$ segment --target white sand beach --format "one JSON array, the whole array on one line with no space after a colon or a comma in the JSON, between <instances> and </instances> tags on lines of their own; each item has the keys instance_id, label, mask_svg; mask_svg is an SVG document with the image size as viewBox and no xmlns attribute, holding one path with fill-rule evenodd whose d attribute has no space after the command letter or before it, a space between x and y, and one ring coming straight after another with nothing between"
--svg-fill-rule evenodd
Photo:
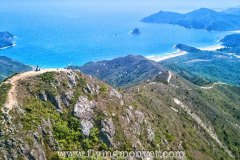
<instances>
[{"instance_id":1,"label":"white sand beach","mask_svg":"<svg viewBox=\"0 0 240 160\"><path fill-rule=\"evenodd\" d=\"M164 55L158 55L146 56L147 59L152 60L158 62L168 59L180 56L187 54L187 52L183 51L177 51L177 52L162 54Z\"/></svg>"},{"instance_id":2,"label":"white sand beach","mask_svg":"<svg viewBox=\"0 0 240 160\"><path fill-rule=\"evenodd\" d=\"M199 48L199 49L209 51L216 51L216 50L224 48L224 46L220 45L213 45L215 46L211 46Z\"/></svg>"},{"instance_id":3,"label":"white sand beach","mask_svg":"<svg viewBox=\"0 0 240 160\"><path fill-rule=\"evenodd\" d=\"M180 56L182 56L188 53L189 52L178 50L176 52L168 53L160 55L156 55L146 56L147 59L152 60L158 62L168 59L173 58ZM220 45L216 45L212 46L204 47L199 47L199 49L207 51L215 51L219 49L224 48L224 46Z\"/></svg>"},{"instance_id":4,"label":"white sand beach","mask_svg":"<svg viewBox=\"0 0 240 160\"><path fill-rule=\"evenodd\" d=\"M16 46L16 44L13 44L13 45L0 48L0 50L6 49L12 47Z\"/></svg>"},{"instance_id":5,"label":"white sand beach","mask_svg":"<svg viewBox=\"0 0 240 160\"><path fill-rule=\"evenodd\" d=\"M240 56L238 55L234 55L235 57L240 59Z\"/></svg>"}]
</instances>

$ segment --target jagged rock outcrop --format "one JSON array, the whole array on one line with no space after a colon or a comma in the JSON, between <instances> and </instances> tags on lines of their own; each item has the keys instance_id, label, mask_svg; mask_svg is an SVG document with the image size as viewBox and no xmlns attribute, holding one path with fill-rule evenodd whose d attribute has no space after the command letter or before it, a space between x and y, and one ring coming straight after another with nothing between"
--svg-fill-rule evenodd
<instances>
[{"instance_id":1,"label":"jagged rock outcrop","mask_svg":"<svg viewBox=\"0 0 240 160\"><path fill-rule=\"evenodd\" d=\"M107 145L111 146L115 145L113 144L113 140L115 133L115 127L113 122L111 118L110 118L103 120L101 123L101 128L102 126L101 133L101 137L102 141L106 143Z\"/></svg>"},{"instance_id":2,"label":"jagged rock outcrop","mask_svg":"<svg viewBox=\"0 0 240 160\"><path fill-rule=\"evenodd\" d=\"M82 131L84 135L89 136L91 128L93 128L93 121L94 111L93 111L96 106L95 102L91 101L89 101L87 97L79 97L78 102L75 104L74 109L74 115L80 119L80 120Z\"/></svg>"}]
</instances>

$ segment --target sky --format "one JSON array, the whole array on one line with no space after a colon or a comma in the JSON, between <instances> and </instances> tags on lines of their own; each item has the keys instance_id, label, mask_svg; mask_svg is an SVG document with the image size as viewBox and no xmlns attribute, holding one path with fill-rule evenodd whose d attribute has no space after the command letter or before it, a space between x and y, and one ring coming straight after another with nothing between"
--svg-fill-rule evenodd
<instances>
[{"instance_id":1,"label":"sky","mask_svg":"<svg viewBox=\"0 0 240 160\"><path fill-rule=\"evenodd\" d=\"M149 13L156 12L160 10L166 10L173 11L184 12L199 8L204 7L220 10L225 9L231 7L235 7L240 6L240 0L166 0L110 0L20 0L22 1L16 0L0 0L0 8L5 8L9 9L28 5L29 8L34 8L38 7L47 6L52 9L62 8L63 9L67 7L74 9L74 8L89 9L97 11L102 11L102 12L106 11L113 10L117 12L119 11L134 12L132 11L139 12L144 12ZM27 7L22 8L27 10Z\"/></svg>"}]
</instances>

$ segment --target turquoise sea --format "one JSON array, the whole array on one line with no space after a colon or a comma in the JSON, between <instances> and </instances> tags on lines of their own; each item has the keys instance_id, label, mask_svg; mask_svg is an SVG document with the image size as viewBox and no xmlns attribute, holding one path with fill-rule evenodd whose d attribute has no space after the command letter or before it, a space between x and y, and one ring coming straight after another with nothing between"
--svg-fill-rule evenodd
<instances>
[{"instance_id":1,"label":"turquoise sea","mask_svg":"<svg viewBox=\"0 0 240 160\"><path fill-rule=\"evenodd\" d=\"M204 30L185 29L181 27L164 24L145 24L140 22L141 18L157 11L155 10L139 10L135 11L131 9L115 9L106 7L100 8L90 4L86 5L81 3L59 4L53 3L37 3L33 1L24 2L17 4L13 2L11 6L11 2L1 2L0 9L0 31L8 31L17 36L17 46L0 51L0 55L8 56L15 59L30 65L38 65L42 67L64 67L68 65L81 65L90 61L95 61L133 54L138 54L146 56L153 55L159 55L174 51L173 46L178 43L182 43L199 47L202 47L217 44L217 40L223 37L226 33L222 32L208 32ZM141 32L141 36L133 36L128 33L135 28L139 28Z\"/></svg>"}]
</instances>

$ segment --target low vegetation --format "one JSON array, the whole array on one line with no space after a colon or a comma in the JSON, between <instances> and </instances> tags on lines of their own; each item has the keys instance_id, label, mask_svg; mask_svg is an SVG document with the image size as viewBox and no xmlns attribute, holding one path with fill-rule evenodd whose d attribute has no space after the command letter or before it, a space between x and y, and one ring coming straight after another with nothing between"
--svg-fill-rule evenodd
<instances>
[{"instance_id":1,"label":"low vegetation","mask_svg":"<svg viewBox=\"0 0 240 160\"><path fill-rule=\"evenodd\" d=\"M11 88L11 84L7 84L3 83L1 84L0 85L0 108L3 107L3 106L5 103L7 99L8 90Z\"/></svg>"}]
</instances>

